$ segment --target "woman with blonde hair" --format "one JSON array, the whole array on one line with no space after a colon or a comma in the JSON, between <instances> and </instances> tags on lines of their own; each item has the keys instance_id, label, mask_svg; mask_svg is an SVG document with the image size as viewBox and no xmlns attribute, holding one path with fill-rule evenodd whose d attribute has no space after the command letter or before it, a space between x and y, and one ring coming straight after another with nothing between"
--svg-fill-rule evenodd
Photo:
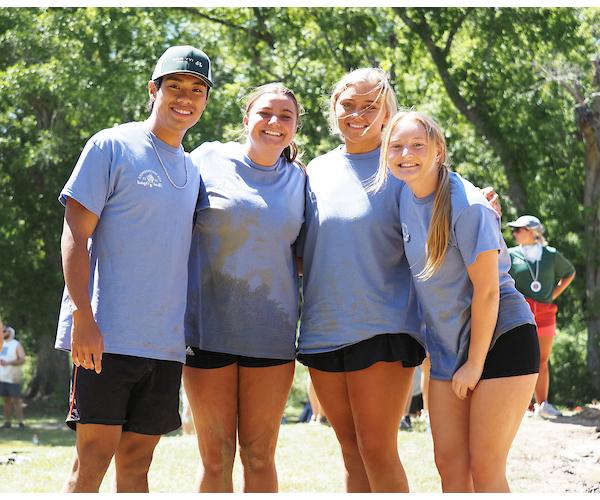
<instances>
[{"instance_id":1,"label":"woman with blonde hair","mask_svg":"<svg viewBox=\"0 0 600 500\"><path fill-rule=\"evenodd\" d=\"M243 468L245 492L277 492L278 486L274 456L281 419L293 379L296 329L298 314L298 286L294 247L304 219L304 198L305 176L294 140L302 110L293 92L279 83L261 86L248 96L243 117L245 142L205 143L192 152L192 158L199 167L208 195L200 198L195 221L189 261L188 300L185 321L187 352L183 378L195 425L202 464L199 488L201 492L233 492L232 471L238 441Z\"/></svg>"},{"instance_id":2,"label":"woman with blonde hair","mask_svg":"<svg viewBox=\"0 0 600 500\"><path fill-rule=\"evenodd\" d=\"M509 492L505 473L507 456L534 387L539 367L539 351L536 329L531 311L508 273L510 262L507 248L500 231L499 217L477 188L447 167L445 138L440 128L428 115L413 111L399 113L392 117L386 130L375 186L380 188L390 182L388 172L408 186L401 193L398 217L402 224L404 248L426 325L426 344L430 359L429 410L436 462L444 492Z\"/></svg>"},{"instance_id":3,"label":"woman with blonde hair","mask_svg":"<svg viewBox=\"0 0 600 500\"><path fill-rule=\"evenodd\" d=\"M534 393L536 402L534 406L535 415L549 418L563 415L548 400L550 376L548 364L556 331L556 315L558 308L554 302L572 282L575 276L575 267L557 249L549 246L544 237L544 228L539 219L530 215L522 215L517 220L508 223L518 246L509 249L511 264L510 274L515 281L516 287L525 297L534 315L538 330L538 338L540 345L540 371Z\"/></svg>"},{"instance_id":4,"label":"woman with blonde hair","mask_svg":"<svg viewBox=\"0 0 600 500\"><path fill-rule=\"evenodd\" d=\"M401 183L393 180L381 193L367 193L366 184L376 171L379 157L382 129L397 109L396 96L383 70L375 68L361 68L346 75L336 84L331 96L329 115L331 128L344 142L339 147L311 161L307 167L307 189L303 257L304 276L303 287L304 296L299 337L299 361L307 366L317 395L340 444L346 473L347 492L379 492L408 491L408 482L397 451L397 433L411 386L414 367L420 364L424 356L424 349L413 337L419 335L421 325L407 263L400 251L402 236L397 214Z\"/></svg>"}]
</instances>

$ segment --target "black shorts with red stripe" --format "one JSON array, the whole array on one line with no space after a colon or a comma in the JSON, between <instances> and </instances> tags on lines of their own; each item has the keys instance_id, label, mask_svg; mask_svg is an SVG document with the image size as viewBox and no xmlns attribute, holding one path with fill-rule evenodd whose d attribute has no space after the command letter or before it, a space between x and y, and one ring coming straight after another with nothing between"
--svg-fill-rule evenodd
<instances>
[{"instance_id":1,"label":"black shorts with red stripe","mask_svg":"<svg viewBox=\"0 0 600 500\"><path fill-rule=\"evenodd\" d=\"M173 361L159 360L133 356L105 353L102 359L102 370L99 375L93 370L73 366L69 399L69 411L65 423L72 429L76 430L77 424L90 424L121 425L123 431L149 435L162 435L181 427L179 411L179 393L181 381L182 363Z\"/></svg>"}]
</instances>

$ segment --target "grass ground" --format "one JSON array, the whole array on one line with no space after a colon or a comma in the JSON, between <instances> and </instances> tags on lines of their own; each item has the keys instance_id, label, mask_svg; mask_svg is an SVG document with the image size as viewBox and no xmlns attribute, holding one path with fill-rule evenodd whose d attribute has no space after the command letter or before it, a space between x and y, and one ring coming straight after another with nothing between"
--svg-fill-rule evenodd
<instances>
[{"instance_id":1,"label":"grass ground","mask_svg":"<svg viewBox=\"0 0 600 500\"><path fill-rule=\"evenodd\" d=\"M0 430L0 492L40 493L60 491L69 470L73 456L74 433L66 429L59 416L42 416L26 420L27 428L23 430ZM281 492L343 492L343 469L339 448L332 429L323 425L289 424L281 427L277 458L280 486ZM157 448L149 477L150 490L154 492L195 492L198 458L195 436L186 435L176 432L162 438ZM430 435L425 432L414 431L409 433L399 433L399 448L413 491L425 492L440 491L438 479L432 459L432 447ZM110 492L115 475L112 464L101 488L103 492ZM234 486L237 492L241 490L242 476L238 458L234 470ZM39 442L36 446L33 442L34 433ZM5 463L12 457L13 463Z\"/></svg>"}]
</instances>

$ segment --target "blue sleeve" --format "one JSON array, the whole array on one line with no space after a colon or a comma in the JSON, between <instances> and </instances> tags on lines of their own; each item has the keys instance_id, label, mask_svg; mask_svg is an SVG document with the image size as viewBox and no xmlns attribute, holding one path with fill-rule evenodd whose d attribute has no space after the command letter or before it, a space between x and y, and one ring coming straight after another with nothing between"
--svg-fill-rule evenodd
<instances>
[{"instance_id":1,"label":"blue sleeve","mask_svg":"<svg viewBox=\"0 0 600 500\"><path fill-rule=\"evenodd\" d=\"M454 231L456 239L456 243L464 262L467 267L474 263L478 255L484 252L492 250L500 250L500 232L498 218L497 214L492 209L480 204L474 204L465 208L458 217L454 225Z\"/></svg>"},{"instance_id":2,"label":"blue sleeve","mask_svg":"<svg viewBox=\"0 0 600 500\"><path fill-rule=\"evenodd\" d=\"M111 161L108 154L91 138L84 148L70 177L59 195L59 201L66 206L67 197L71 197L99 218L112 190L111 185Z\"/></svg>"}]
</instances>

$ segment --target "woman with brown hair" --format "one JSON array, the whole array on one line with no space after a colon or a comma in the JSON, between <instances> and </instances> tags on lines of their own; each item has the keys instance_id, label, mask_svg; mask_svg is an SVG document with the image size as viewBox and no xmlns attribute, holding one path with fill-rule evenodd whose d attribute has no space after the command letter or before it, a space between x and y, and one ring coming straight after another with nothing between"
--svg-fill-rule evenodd
<instances>
[{"instance_id":1,"label":"woman with brown hair","mask_svg":"<svg viewBox=\"0 0 600 500\"><path fill-rule=\"evenodd\" d=\"M233 492L232 471L238 441L244 472L244 492L277 492L278 486L274 457L280 423L293 378L298 304L297 270L294 259L294 246L304 219L305 172L299 161L294 139L302 109L293 92L280 84L269 84L260 87L248 96L243 118L245 142L204 143L192 153L193 162L199 166L207 195L197 208L189 262L188 301L185 321L187 354L183 375L185 388L193 414L202 464L199 488L201 492Z\"/></svg>"}]
</instances>

